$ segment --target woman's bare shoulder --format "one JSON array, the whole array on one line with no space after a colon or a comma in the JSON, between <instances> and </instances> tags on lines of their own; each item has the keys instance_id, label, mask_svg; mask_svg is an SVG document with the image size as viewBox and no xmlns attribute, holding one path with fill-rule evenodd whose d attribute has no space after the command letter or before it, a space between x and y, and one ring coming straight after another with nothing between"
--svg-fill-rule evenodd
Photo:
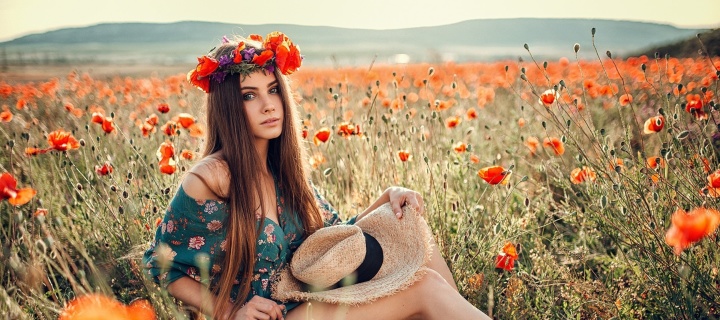
<instances>
[{"instance_id":1,"label":"woman's bare shoulder","mask_svg":"<svg viewBox=\"0 0 720 320\"><path fill-rule=\"evenodd\" d=\"M223 200L227 197L229 186L229 171L226 162L218 155L213 154L203 158L190 169L184 178L182 184L183 190L191 197L197 199L206 199Z\"/></svg>"}]
</instances>

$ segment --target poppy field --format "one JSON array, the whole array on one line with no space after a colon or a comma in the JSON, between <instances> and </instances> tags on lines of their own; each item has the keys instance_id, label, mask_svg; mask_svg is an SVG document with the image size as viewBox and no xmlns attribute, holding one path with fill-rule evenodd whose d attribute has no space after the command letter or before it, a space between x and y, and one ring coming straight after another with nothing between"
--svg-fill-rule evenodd
<instances>
[{"instance_id":1,"label":"poppy field","mask_svg":"<svg viewBox=\"0 0 720 320\"><path fill-rule=\"evenodd\" d=\"M401 185L418 191L424 196L427 220L464 296L485 313L499 319L552 318L720 318L720 240L716 231L720 222L720 134L719 90L720 57L675 58L666 56L614 58L610 52L598 54L597 60L578 60L569 49L568 57L550 61L535 60L529 47L522 60L485 63L428 63L330 68L303 67L290 77L297 96L312 180L345 218L359 213L390 185ZM118 310L116 319L183 319L187 314L168 295L144 277L140 260L185 172L199 159L204 135L203 93L186 81L186 74L100 77L79 68L66 75L33 82L0 81L0 238L0 313L15 319L71 319L79 311Z\"/></svg>"}]
</instances>

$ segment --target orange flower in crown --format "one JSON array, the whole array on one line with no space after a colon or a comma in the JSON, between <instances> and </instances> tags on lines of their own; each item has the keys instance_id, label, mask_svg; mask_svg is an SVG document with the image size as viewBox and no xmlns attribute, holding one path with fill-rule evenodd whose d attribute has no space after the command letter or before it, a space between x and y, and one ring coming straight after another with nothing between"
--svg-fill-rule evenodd
<instances>
[{"instance_id":1,"label":"orange flower in crown","mask_svg":"<svg viewBox=\"0 0 720 320\"><path fill-rule=\"evenodd\" d=\"M254 34L249 36L248 40L262 43L262 48L251 47L244 41L240 41L237 46L229 55L213 56L203 56L198 58L198 65L187 74L188 81L205 92L209 93L211 80L221 84L228 74L238 74L245 76L262 69L267 72L274 72L276 68L284 75L292 74L300 68L302 60L299 48L284 34L278 31L269 33L264 40L261 36ZM230 43L227 38L223 37L223 44Z\"/></svg>"}]
</instances>

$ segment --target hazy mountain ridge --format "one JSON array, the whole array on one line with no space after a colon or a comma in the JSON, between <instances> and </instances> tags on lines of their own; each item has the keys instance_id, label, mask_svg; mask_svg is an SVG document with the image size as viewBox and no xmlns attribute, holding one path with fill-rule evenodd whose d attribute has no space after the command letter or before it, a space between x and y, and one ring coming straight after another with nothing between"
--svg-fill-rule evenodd
<instances>
[{"instance_id":1,"label":"hazy mountain ridge","mask_svg":"<svg viewBox=\"0 0 720 320\"><path fill-rule=\"evenodd\" d=\"M407 54L413 62L446 59L462 61L480 61L513 58L527 54L522 45L527 43L535 56L552 58L573 55L572 46L580 42L582 49L580 55L590 54L592 27L597 29L595 41L602 53L608 50L620 55L685 39L700 31L696 29L684 29L662 24L625 21L579 19L524 19L473 20L439 26L384 30L352 29L333 27L280 24L248 25L194 21L170 23L105 23L87 27L63 29L25 36L0 44L8 60L12 60L14 55L21 59L44 59L48 61L70 61L88 59L98 62L130 62L145 59L161 60L167 63L191 63L196 56L218 44L223 35L246 35L253 33L264 35L272 31L281 30L299 44L305 55L316 63L368 63L373 59L391 62L395 54Z\"/></svg>"}]
</instances>

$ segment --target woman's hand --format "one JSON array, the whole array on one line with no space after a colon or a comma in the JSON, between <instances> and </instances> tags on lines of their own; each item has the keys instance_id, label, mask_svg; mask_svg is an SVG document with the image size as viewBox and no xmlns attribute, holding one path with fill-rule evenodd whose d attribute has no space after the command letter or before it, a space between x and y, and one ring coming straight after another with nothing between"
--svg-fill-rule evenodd
<instances>
[{"instance_id":1,"label":"woman's hand","mask_svg":"<svg viewBox=\"0 0 720 320\"><path fill-rule=\"evenodd\" d=\"M234 315L233 319L236 320L283 320L283 312L286 306L277 304L275 301L258 296L254 296Z\"/></svg>"},{"instance_id":2,"label":"woman's hand","mask_svg":"<svg viewBox=\"0 0 720 320\"><path fill-rule=\"evenodd\" d=\"M421 195L417 192L413 190L401 187L390 187L385 191L389 197L389 201L391 205L393 211L400 220L402 217L402 206L409 206L415 209L419 213L417 214L423 215L424 211L423 199Z\"/></svg>"}]
</instances>

